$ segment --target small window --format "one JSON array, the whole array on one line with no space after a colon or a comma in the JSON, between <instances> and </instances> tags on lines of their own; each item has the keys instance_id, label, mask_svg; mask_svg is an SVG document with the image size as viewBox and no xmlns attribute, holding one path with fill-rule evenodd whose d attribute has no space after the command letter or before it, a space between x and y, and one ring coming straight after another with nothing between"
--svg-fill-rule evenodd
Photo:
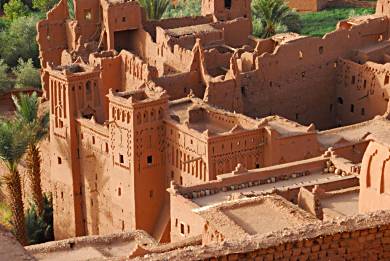
<instances>
[{"instance_id":1,"label":"small window","mask_svg":"<svg viewBox=\"0 0 390 261\"><path fill-rule=\"evenodd\" d=\"M351 113L355 112L354 111L354 104L351 104L350 109Z\"/></svg>"},{"instance_id":2,"label":"small window","mask_svg":"<svg viewBox=\"0 0 390 261\"><path fill-rule=\"evenodd\" d=\"M109 152L109 148L108 143L105 143L105 152L108 153Z\"/></svg>"},{"instance_id":3,"label":"small window","mask_svg":"<svg viewBox=\"0 0 390 261\"><path fill-rule=\"evenodd\" d=\"M303 52L301 51L299 51L299 59L303 59Z\"/></svg>"},{"instance_id":4,"label":"small window","mask_svg":"<svg viewBox=\"0 0 390 261\"><path fill-rule=\"evenodd\" d=\"M343 103L343 98L342 97L338 97L337 101L338 99L338 103L342 105Z\"/></svg>"},{"instance_id":5,"label":"small window","mask_svg":"<svg viewBox=\"0 0 390 261\"><path fill-rule=\"evenodd\" d=\"M319 54L323 54L324 50L324 48L325 47L321 46L319 48Z\"/></svg>"},{"instance_id":6,"label":"small window","mask_svg":"<svg viewBox=\"0 0 390 261\"><path fill-rule=\"evenodd\" d=\"M365 114L365 109L363 107L361 110L361 115L364 116Z\"/></svg>"},{"instance_id":7,"label":"small window","mask_svg":"<svg viewBox=\"0 0 390 261\"><path fill-rule=\"evenodd\" d=\"M260 164L257 163L256 166L256 168L260 168Z\"/></svg>"},{"instance_id":8,"label":"small window","mask_svg":"<svg viewBox=\"0 0 390 261\"><path fill-rule=\"evenodd\" d=\"M124 162L124 157L121 153L119 156L119 160L122 165Z\"/></svg>"},{"instance_id":9,"label":"small window","mask_svg":"<svg viewBox=\"0 0 390 261\"><path fill-rule=\"evenodd\" d=\"M174 179L174 173L175 172L171 171L171 179Z\"/></svg>"},{"instance_id":10,"label":"small window","mask_svg":"<svg viewBox=\"0 0 390 261\"><path fill-rule=\"evenodd\" d=\"M178 225L178 219L176 217L175 222L175 227L179 226Z\"/></svg>"},{"instance_id":11,"label":"small window","mask_svg":"<svg viewBox=\"0 0 390 261\"><path fill-rule=\"evenodd\" d=\"M187 233L190 234L190 227L191 226L187 225Z\"/></svg>"},{"instance_id":12,"label":"small window","mask_svg":"<svg viewBox=\"0 0 390 261\"><path fill-rule=\"evenodd\" d=\"M180 225L180 232L183 236L185 233L185 226L182 222Z\"/></svg>"},{"instance_id":13,"label":"small window","mask_svg":"<svg viewBox=\"0 0 390 261\"><path fill-rule=\"evenodd\" d=\"M357 77L353 76L352 75L351 84L355 84L356 80L356 78Z\"/></svg>"},{"instance_id":14,"label":"small window","mask_svg":"<svg viewBox=\"0 0 390 261\"><path fill-rule=\"evenodd\" d=\"M119 186L118 191L118 195L120 198L121 194L121 188Z\"/></svg>"},{"instance_id":15,"label":"small window","mask_svg":"<svg viewBox=\"0 0 390 261\"><path fill-rule=\"evenodd\" d=\"M180 177L180 185L183 185L183 179L184 178Z\"/></svg>"},{"instance_id":16,"label":"small window","mask_svg":"<svg viewBox=\"0 0 390 261\"><path fill-rule=\"evenodd\" d=\"M148 157L147 155L147 163L148 165L152 165L153 163L153 158L150 154Z\"/></svg>"},{"instance_id":17,"label":"small window","mask_svg":"<svg viewBox=\"0 0 390 261\"><path fill-rule=\"evenodd\" d=\"M58 160L58 164L61 165L62 163L62 159L63 158L59 157L56 159Z\"/></svg>"},{"instance_id":18,"label":"small window","mask_svg":"<svg viewBox=\"0 0 390 261\"><path fill-rule=\"evenodd\" d=\"M366 86L367 88L367 80L364 80L363 86L365 90Z\"/></svg>"},{"instance_id":19,"label":"small window","mask_svg":"<svg viewBox=\"0 0 390 261\"><path fill-rule=\"evenodd\" d=\"M95 144L95 138L96 137L92 136L92 144Z\"/></svg>"},{"instance_id":20,"label":"small window","mask_svg":"<svg viewBox=\"0 0 390 261\"><path fill-rule=\"evenodd\" d=\"M85 20L89 20L88 21L92 20L92 14L90 9L86 9L85 11L84 9L84 16Z\"/></svg>"},{"instance_id":21,"label":"small window","mask_svg":"<svg viewBox=\"0 0 390 261\"><path fill-rule=\"evenodd\" d=\"M153 198L154 192L152 189L150 192L149 190L149 197L152 198Z\"/></svg>"},{"instance_id":22,"label":"small window","mask_svg":"<svg viewBox=\"0 0 390 261\"><path fill-rule=\"evenodd\" d=\"M297 112L295 115L295 119L298 120L299 118L299 114Z\"/></svg>"},{"instance_id":23,"label":"small window","mask_svg":"<svg viewBox=\"0 0 390 261\"><path fill-rule=\"evenodd\" d=\"M245 88L243 85L241 88L241 92L243 96L246 96Z\"/></svg>"},{"instance_id":24,"label":"small window","mask_svg":"<svg viewBox=\"0 0 390 261\"><path fill-rule=\"evenodd\" d=\"M122 17L122 22L126 22L126 17Z\"/></svg>"},{"instance_id":25,"label":"small window","mask_svg":"<svg viewBox=\"0 0 390 261\"><path fill-rule=\"evenodd\" d=\"M386 75L385 78L384 83L385 85L389 84L390 80L390 76L388 75Z\"/></svg>"}]
</instances>

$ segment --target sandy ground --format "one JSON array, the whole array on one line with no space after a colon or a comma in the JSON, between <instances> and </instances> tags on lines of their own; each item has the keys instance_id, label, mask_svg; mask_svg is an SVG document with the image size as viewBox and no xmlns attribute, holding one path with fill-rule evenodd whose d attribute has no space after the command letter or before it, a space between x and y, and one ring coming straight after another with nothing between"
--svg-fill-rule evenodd
<instances>
[{"instance_id":1,"label":"sandy ground","mask_svg":"<svg viewBox=\"0 0 390 261\"><path fill-rule=\"evenodd\" d=\"M321 206L324 208L328 208L344 216L346 216L355 215L359 213L358 203L359 201L359 192L356 191L334 196L330 198L321 200Z\"/></svg>"},{"instance_id":2,"label":"sandy ground","mask_svg":"<svg viewBox=\"0 0 390 261\"><path fill-rule=\"evenodd\" d=\"M97 246L88 246L77 248L73 250L65 250L34 254L34 255L38 260L49 261L74 261L97 260L101 260L112 257L125 257L130 255L136 246L136 242L127 242L121 243L116 243Z\"/></svg>"}]
</instances>

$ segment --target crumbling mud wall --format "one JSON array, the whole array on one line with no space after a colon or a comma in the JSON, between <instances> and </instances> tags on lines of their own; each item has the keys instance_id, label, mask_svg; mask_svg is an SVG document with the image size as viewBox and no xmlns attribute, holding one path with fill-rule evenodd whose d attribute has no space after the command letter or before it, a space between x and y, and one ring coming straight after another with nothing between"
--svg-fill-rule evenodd
<instances>
[{"instance_id":1,"label":"crumbling mud wall","mask_svg":"<svg viewBox=\"0 0 390 261\"><path fill-rule=\"evenodd\" d=\"M299 227L293 230L289 229L258 236L248 237L240 240L228 241L222 244L218 244L201 247L189 247L157 255L142 256L142 260L184 260L225 260L313 260L387 260L390 256L390 223L389 225L390 212L382 212L354 216L320 224L312 224Z\"/></svg>"}]
</instances>

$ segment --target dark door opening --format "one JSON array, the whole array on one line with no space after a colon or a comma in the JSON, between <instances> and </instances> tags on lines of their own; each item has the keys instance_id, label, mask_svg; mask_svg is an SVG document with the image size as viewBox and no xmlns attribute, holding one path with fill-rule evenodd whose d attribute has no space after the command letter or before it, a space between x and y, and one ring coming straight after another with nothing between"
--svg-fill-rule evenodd
<instances>
[{"instance_id":1,"label":"dark door opening","mask_svg":"<svg viewBox=\"0 0 390 261\"><path fill-rule=\"evenodd\" d=\"M131 51L135 48L133 48L133 44L134 40L132 36L137 31L135 30L123 30L125 31L120 31L114 32L114 44L115 50L119 52L124 49L125 50Z\"/></svg>"},{"instance_id":2,"label":"dark door opening","mask_svg":"<svg viewBox=\"0 0 390 261\"><path fill-rule=\"evenodd\" d=\"M227 9L231 9L232 2L231 4L231 1L233 0L224 0L226 10Z\"/></svg>"}]
</instances>

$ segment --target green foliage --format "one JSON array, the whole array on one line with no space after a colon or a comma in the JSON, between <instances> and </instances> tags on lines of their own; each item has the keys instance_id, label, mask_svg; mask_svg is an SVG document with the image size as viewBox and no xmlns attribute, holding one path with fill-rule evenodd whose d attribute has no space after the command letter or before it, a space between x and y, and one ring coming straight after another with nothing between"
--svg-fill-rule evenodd
<instances>
[{"instance_id":1,"label":"green foliage","mask_svg":"<svg viewBox=\"0 0 390 261\"><path fill-rule=\"evenodd\" d=\"M321 37L327 33L335 30L337 23L342 20L355 16L366 15L374 13L374 9L368 8L333 8L331 9L327 9L319 12L307 13L301 14L301 18L304 26L303 27L301 33L305 35L316 36Z\"/></svg>"},{"instance_id":2,"label":"green foliage","mask_svg":"<svg viewBox=\"0 0 390 261\"><path fill-rule=\"evenodd\" d=\"M38 96L35 92L30 95L24 94L20 94L19 97L14 96L12 97L16 108L16 112L15 113L16 119L20 121L23 126L26 126L26 130L29 134L30 139L29 142L30 145L35 145L47 135L49 124L49 113L44 113L43 115L39 115L38 111L39 109L39 100Z\"/></svg>"},{"instance_id":3,"label":"green foliage","mask_svg":"<svg viewBox=\"0 0 390 261\"><path fill-rule=\"evenodd\" d=\"M3 7L5 16L9 19L12 20L16 19L17 18L25 16L29 13L29 9L28 6L23 3L23 1L19 0L11 0L7 3L5 3Z\"/></svg>"},{"instance_id":4,"label":"green foliage","mask_svg":"<svg viewBox=\"0 0 390 261\"><path fill-rule=\"evenodd\" d=\"M0 42L2 43L0 46L0 58L4 59L9 66L16 66L18 62L19 58L21 58L24 60L33 59L34 64L37 65L39 64L38 53L38 46L36 40L36 24L40 18L37 14L31 14L30 16L17 18L11 22L7 30L0 32Z\"/></svg>"},{"instance_id":5,"label":"green foliage","mask_svg":"<svg viewBox=\"0 0 390 261\"><path fill-rule=\"evenodd\" d=\"M265 38L272 36L278 33L287 32L295 32L299 33L301 29L302 25L300 18L298 13L288 7L284 0L253 0L252 3L252 7L254 35Z\"/></svg>"},{"instance_id":6,"label":"green foliage","mask_svg":"<svg viewBox=\"0 0 390 261\"><path fill-rule=\"evenodd\" d=\"M74 8L74 4L73 0L67 0L67 1L69 16L72 19L76 18L75 17Z\"/></svg>"},{"instance_id":7,"label":"green foliage","mask_svg":"<svg viewBox=\"0 0 390 261\"><path fill-rule=\"evenodd\" d=\"M44 209L42 215L40 216L37 215L37 209L34 204L30 204L30 208L27 211L25 219L28 239L30 244L37 244L46 242L54 240L53 225L53 212L52 197L45 194L44 199Z\"/></svg>"},{"instance_id":8,"label":"green foliage","mask_svg":"<svg viewBox=\"0 0 390 261\"><path fill-rule=\"evenodd\" d=\"M43 13L45 13L51 9L56 4L60 1L58 0L32 0L33 8L37 9Z\"/></svg>"},{"instance_id":9,"label":"green foliage","mask_svg":"<svg viewBox=\"0 0 390 261\"><path fill-rule=\"evenodd\" d=\"M0 202L0 224L10 229L12 228L11 224L12 214L11 210L8 207L4 202Z\"/></svg>"},{"instance_id":10,"label":"green foliage","mask_svg":"<svg viewBox=\"0 0 390 261\"><path fill-rule=\"evenodd\" d=\"M0 159L4 164L8 170L13 171L17 170L17 166L25 152L29 143L30 138L25 126L21 122L17 121L0 121Z\"/></svg>"},{"instance_id":11,"label":"green foliage","mask_svg":"<svg viewBox=\"0 0 390 261\"><path fill-rule=\"evenodd\" d=\"M9 68L7 64L2 60L0 60L0 94L11 89L12 89L12 84L8 76L8 72Z\"/></svg>"},{"instance_id":12,"label":"green foliage","mask_svg":"<svg viewBox=\"0 0 390 261\"><path fill-rule=\"evenodd\" d=\"M35 68L33 64L32 59L28 59L26 62L21 59L18 60L18 65L12 70L13 72L16 77L16 83L15 87L20 88L28 87L32 87L39 88L41 85L40 74L39 69Z\"/></svg>"},{"instance_id":13,"label":"green foliage","mask_svg":"<svg viewBox=\"0 0 390 261\"><path fill-rule=\"evenodd\" d=\"M170 4L164 14L164 18L176 17L193 16L199 16L201 13L201 1L199 0L180 0L176 6Z\"/></svg>"},{"instance_id":14,"label":"green foliage","mask_svg":"<svg viewBox=\"0 0 390 261\"><path fill-rule=\"evenodd\" d=\"M161 19L168 7L170 3L170 0L138 0L143 7L145 8L148 19L154 20L158 20Z\"/></svg>"}]
</instances>

